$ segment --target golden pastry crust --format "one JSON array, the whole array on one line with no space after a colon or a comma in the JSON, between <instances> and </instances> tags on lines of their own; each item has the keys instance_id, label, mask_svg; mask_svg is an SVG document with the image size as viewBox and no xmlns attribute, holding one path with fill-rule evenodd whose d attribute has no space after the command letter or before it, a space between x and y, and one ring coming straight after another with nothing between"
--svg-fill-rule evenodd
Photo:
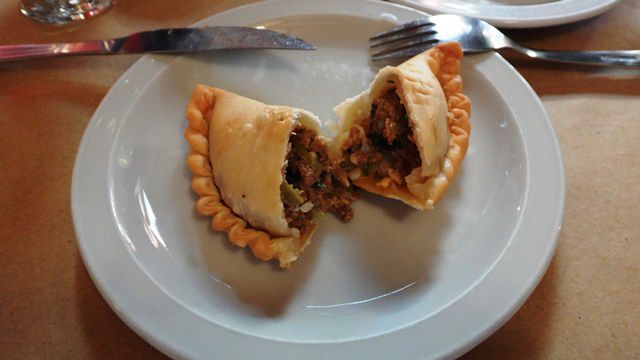
<instances>
[{"instance_id":1,"label":"golden pastry crust","mask_svg":"<svg viewBox=\"0 0 640 360\"><path fill-rule=\"evenodd\" d=\"M450 134L448 151L442 162L440 176L444 175L446 181L434 182L430 198L434 204L440 200L449 184L455 177L461 166L462 161L468 149L471 126L470 118L471 114L471 103L468 97L462 93L463 89L463 83L460 73L460 64L463 54L461 47L458 43L452 42L440 45L434 48L432 56L428 58L430 68L437 77L444 91L447 102L447 122Z\"/></svg>"},{"instance_id":2,"label":"golden pastry crust","mask_svg":"<svg viewBox=\"0 0 640 360\"><path fill-rule=\"evenodd\" d=\"M248 105L257 105L266 107L266 105L217 89L199 84L194 91L186 109L186 116L190 124L183 135L190 145L190 152L187 158L187 164L192 173L192 188L199 198L196 204L196 210L199 214L212 217L211 225L214 230L226 232L230 241L241 248L248 245L256 257L263 260L277 259L283 268L290 267L307 245L314 229L298 236L291 234L287 226L287 234L279 236L252 226L239 216L226 204L216 183L212 167L211 151L216 151L209 141L211 122L217 99L225 97L252 103ZM275 217L284 216L275 209L276 215L270 214ZM295 109L281 107L283 111L290 111ZM279 182L276 190L279 201ZM277 169L279 173L282 162ZM278 107L271 107L272 111ZM286 136L288 140L288 131Z\"/></svg>"},{"instance_id":3,"label":"golden pastry crust","mask_svg":"<svg viewBox=\"0 0 640 360\"><path fill-rule=\"evenodd\" d=\"M452 42L439 45L407 61L395 68L388 67L381 70L370 90L338 106L335 110L341 118L343 126L337 137L334 148L338 148L346 136L350 127L368 114L372 99L382 91L379 84L384 82L386 76L393 76L398 86L406 88L399 89L398 93L414 126L414 134L417 125L411 115L411 111L422 106L421 116L428 118L427 129L433 127L437 128L420 141L425 132L416 137L417 143L422 159L422 166L415 169L406 179L407 186L399 186L388 178L380 180L369 177L362 177L354 181L356 185L370 192L402 201L420 210L431 210L442 197L448 185L455 177L467 150L469 141L471 104L468 98L463 93L463 83L460 74L460 63L463 53L458 43ZM435 147L436 160L426 159L423 150L427 147ZM438 122L446 122L446 128L438 129ZM448 133L448 141L442 142L444 132ZM446 103L438 104L438 97L445 99ZM438 106L446 107L446 113L443 108L439 115ZM442 93L438 93L437 85L442 88ZM418 80L418 76L422 76L423 80ZM438 119L438 115L445 117Z\"/></svg>"}]
</instances>

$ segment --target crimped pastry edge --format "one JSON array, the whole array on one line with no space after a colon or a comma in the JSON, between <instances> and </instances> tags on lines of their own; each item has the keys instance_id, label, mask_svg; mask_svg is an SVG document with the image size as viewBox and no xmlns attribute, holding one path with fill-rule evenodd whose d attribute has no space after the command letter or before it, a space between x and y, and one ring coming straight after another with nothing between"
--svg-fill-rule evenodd
<instances>
[{"instance_id":1,"label":"crimped pastry edge","mask_svg":"<svg viewBox=\"0 0 640 360\"><path fill-rule=\"evenodd\" d=\"M289 268L308 244L311 236L317 225L312 230L305 234L301 234L299 238L289 237L275 237L265 231L253 228L244 220L234 213L223 201L214 180L209 154L209 141L208 137L210 113L215 105L215 96L213 88L203 85L197 85L186 108L186 115L189 125L185 131L184 136L190 146L190 151L187 157L187 164L192 173L192 189L199 197L196 203L196 210L200 215L211 216L211 225L214 230L226 232L230 242L237 246L244 248L248 245L255 256L262 260L277 259L281 268Z\"/></svg>"}]
</instances>

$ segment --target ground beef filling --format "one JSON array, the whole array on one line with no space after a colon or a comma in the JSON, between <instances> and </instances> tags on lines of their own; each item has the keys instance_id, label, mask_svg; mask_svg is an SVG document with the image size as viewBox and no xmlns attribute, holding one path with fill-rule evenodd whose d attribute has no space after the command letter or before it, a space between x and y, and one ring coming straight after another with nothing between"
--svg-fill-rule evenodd
<instances>
[{"instance_id":1,"label":"ground beef filling","mask_svg":"<svg viewBox=\"0 0 640 360\"><path fill-rule=\"evenodd\" d=\"M375 100L372 105L369 124L366 128L357 125L351 128L348 136L341 149L346 159L340 164L347 172L349 177L354 180L362 176L369 176L379 180L388 177L395 183L401 185L405 183L404 179L412 170L421 165L420 155L416 145L412 130L409 124L405 108L394 89L390 89Z\"/></svg>"},{"instance_id":2,"label":"ground beef filling","mask_svg":"<svg viewBox=\"0 0 640 360\"><path fill-rule=\"evenodd\" d=\"M285 217L290 227L299 229L303 234L325 211L333 212L341 221L348 222L353 216L353 211L350 205L358 196L356 189L347 182L340 181L334 172L334 168L341 170L338 164L334 164L328 154L327 146L317 138L317 131L296 124L291 134L289 142L290 147L286 158L287 164L284 174L286 183L283 183L283 201L285 208Z\"/></svg>"}]
</instances>

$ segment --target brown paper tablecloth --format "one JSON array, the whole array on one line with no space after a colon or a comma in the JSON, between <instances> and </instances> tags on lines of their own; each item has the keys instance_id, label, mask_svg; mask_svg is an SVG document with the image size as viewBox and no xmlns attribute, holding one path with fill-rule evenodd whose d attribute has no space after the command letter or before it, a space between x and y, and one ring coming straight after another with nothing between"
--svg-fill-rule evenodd
<instances>
[{"instance_id":1,"label":"brown paper tablecloth","mask_svg":"<svg viewBox=\"0 0 640 360\"><path fill-rule=\"evenodd\" d=\"M501 329L464 357L469 358L640 358L640 114L640 70L607 69L557 65L510 57L511 61L541 97L557 131L564 154L567 177L566 215L556 254L544 278L523 307ZM91 116L111 85L139 56L69 58L64 60L40 60L27 63L0 64L0 359L49 358L81 359L90 358L162 358L161 354L129 329L106 304L87 274L76 248L70 209L70 186L73 162L83 132ZM183 26L248 1L189 0L120 1L108 14L77 25L54 28L34 24L17 13L18 0L0 2L0 44L66 41L108 37L156 27ZM573 24L544 29L509 31L509 35L528 46L552 49L640 49L640 0L625 0L603 16Z\"/></svg>"}]
</instances>

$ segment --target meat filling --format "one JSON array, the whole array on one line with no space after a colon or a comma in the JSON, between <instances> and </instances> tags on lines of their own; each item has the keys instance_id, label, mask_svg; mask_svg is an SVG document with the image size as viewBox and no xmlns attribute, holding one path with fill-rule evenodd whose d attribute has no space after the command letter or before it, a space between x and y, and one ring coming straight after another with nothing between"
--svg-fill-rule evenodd
<instances>
[{"instance_id":1,"label":"meat filling","mask_svg":"<svg viewBox=\"0 0 640 360\"><path fill-rule=\"evenodd\" d=\"M342 222L348 222L353 216L353 211L350 204L358 197L356 189L347 182L339 181L340 175L333 170L341 170L338 164L334 164L328 153L327 146L317 136L317 131L296 125L290 137L289 144L290 148L286 157L287 163L284 175L285 179L281 191L285 208L285 217L290 227L299 229L303 233L327 211L334 213Z\"/></svg>"},{"instance_id":2,"label":"meat filling","mask_svg":"<svg viewBox=\"0 0 640 360\"><path fill-rule=\"evenodd\" d=\"M395 183L401 185L405 183L404 179L414 169L420 166L421 161L412 130L409 124L405 108L394 89L390 89L373 102L370 114L370 120L366 129L358 125L351 128L347 139L341 149L345 156L345 160L341 164L346 170L350 178L354 179L361 176L369 176L379 180L388 177Z\"/></svg>"}]
</instances>

